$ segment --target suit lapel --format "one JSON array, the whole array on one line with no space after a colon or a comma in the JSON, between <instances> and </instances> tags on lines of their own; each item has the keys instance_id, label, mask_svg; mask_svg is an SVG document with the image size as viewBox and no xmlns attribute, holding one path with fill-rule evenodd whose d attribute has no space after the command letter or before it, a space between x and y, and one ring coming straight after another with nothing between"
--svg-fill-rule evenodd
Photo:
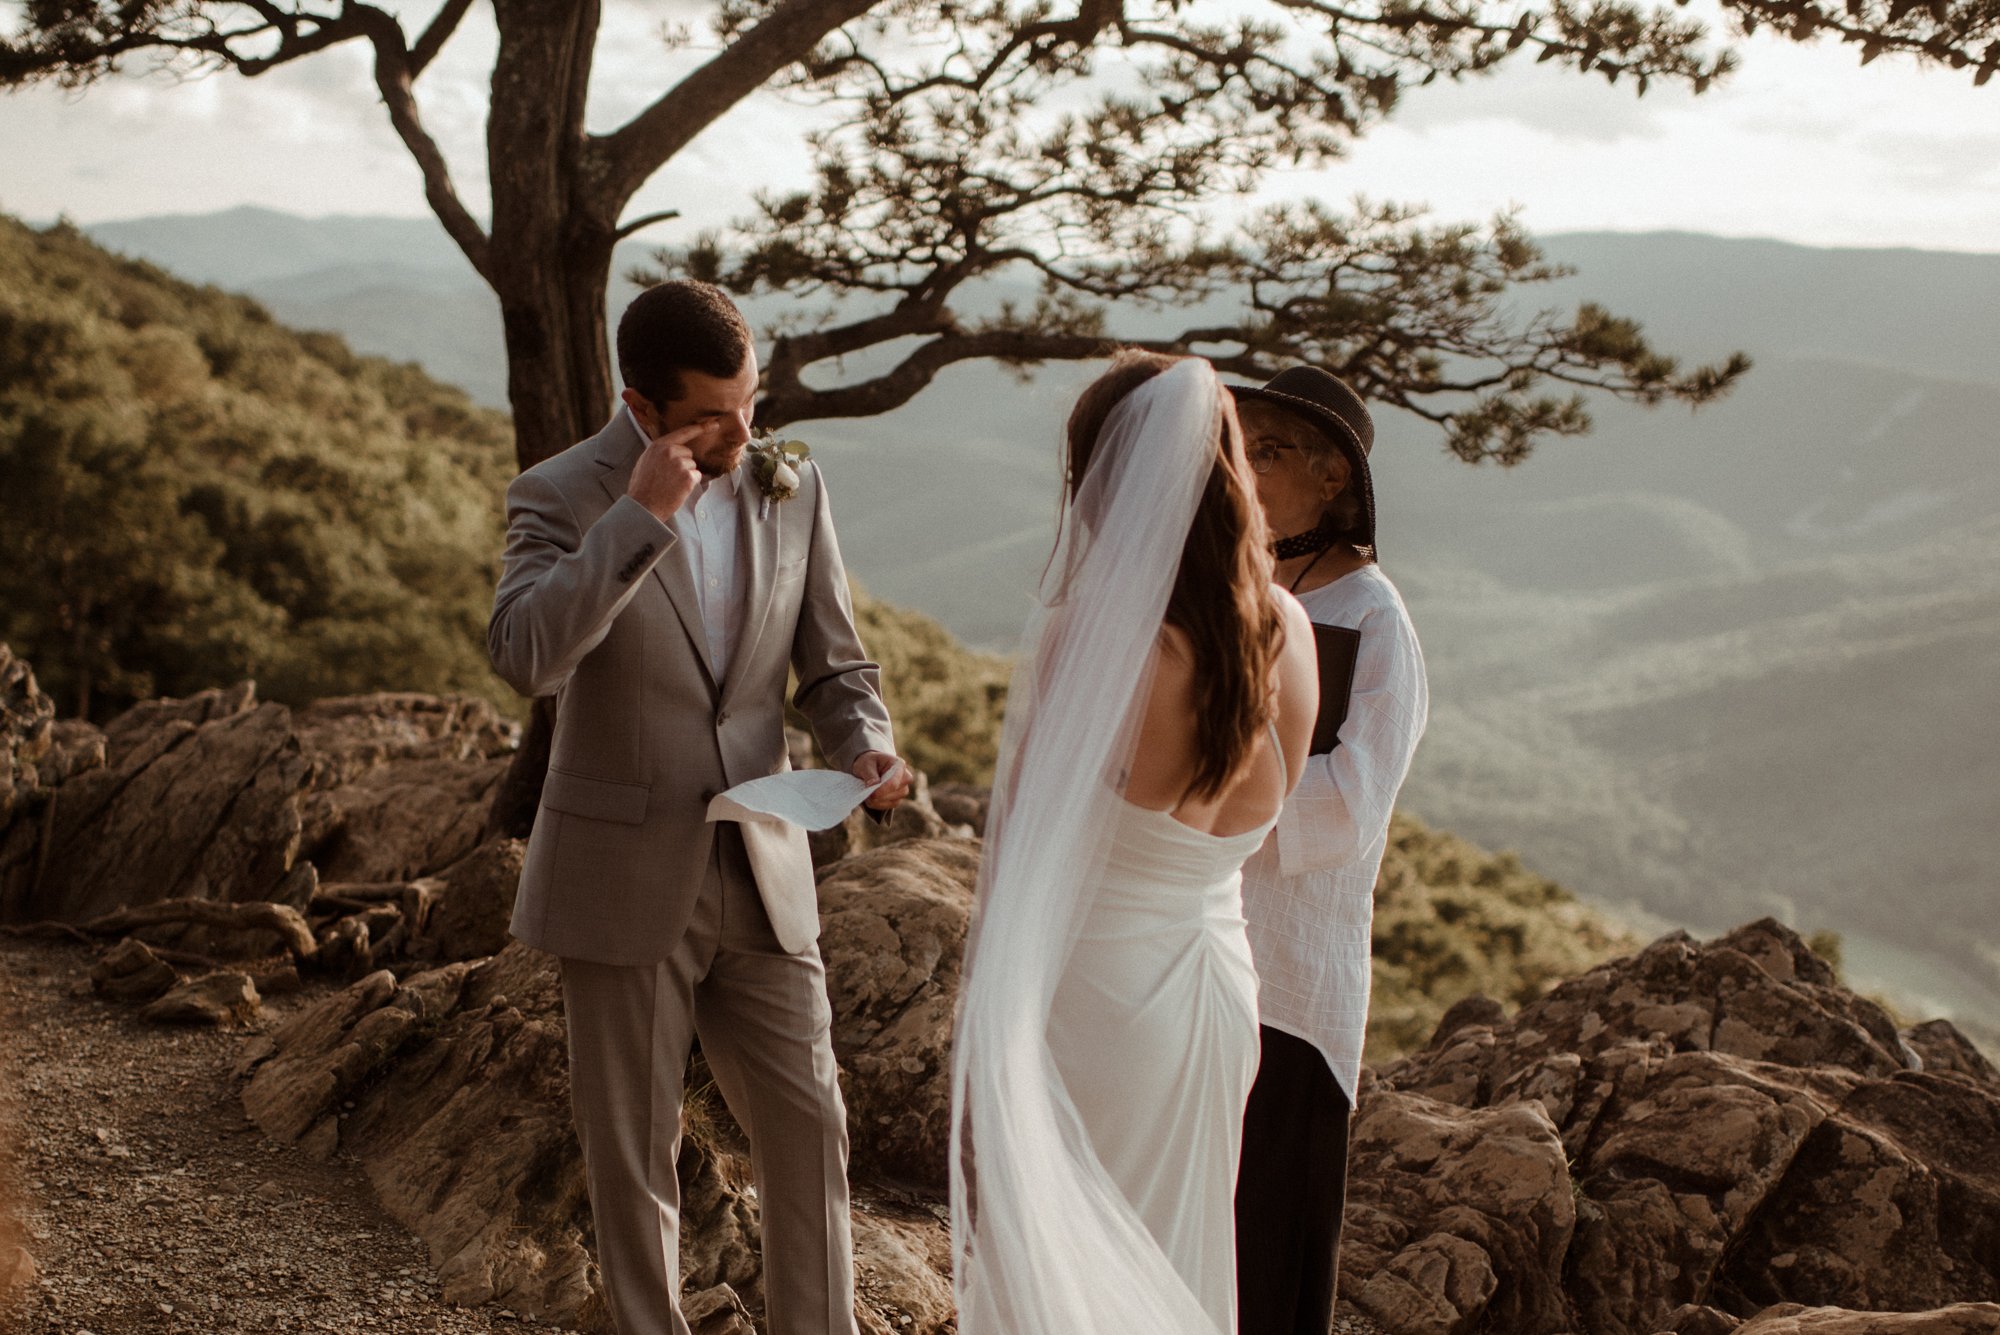
<instances>
[{"instance_id":1,"label":"suit lapel","mask_svg":"<svg viewBox=\"0 0 2000 1335\"><path fill-rule=\"evenodd\" d=\"M712 690L717 686L708 656L707 641L698 596L677 529L676 540L654 564L651 573L665 592L689 640L692 656ZM605 469L599 480L613 502L626 494L631 475L646 444L626 411L622 410L596 439L596 461Z\"/></svg>"},{"instance_id":2,"label":"suit lapel","mask_svg":"<svg viewBox=\"0 0 2000 1335\"><path fill-rule=\"evenodd\" d=\"M741 593L744 601L738 641L732 650L720 700L726 704L759 645L768 611L775 566L781 506L773 505L763 519L763 493L747 460L740 465L736 476L736 501L738 509L738 562L743 575Z\"/></svg>"}]
</instances>

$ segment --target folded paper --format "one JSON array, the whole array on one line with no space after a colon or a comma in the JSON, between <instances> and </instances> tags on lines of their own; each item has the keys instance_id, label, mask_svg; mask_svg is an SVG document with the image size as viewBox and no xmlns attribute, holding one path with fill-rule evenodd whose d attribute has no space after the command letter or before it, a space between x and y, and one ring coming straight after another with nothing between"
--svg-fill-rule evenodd
<instances>
[{"instance_id":1,"label":"folded paper","mask_svg":"<svg viewBox=\"0 0 2000 1335\"><path fill-rule=\"evenodd\" d=\"M839 824L858 806L882 786L841 771L810 769L784 772L739 784L712 798L707 811L708 821L788 822L810 830L822 830Z\"/></svg>"}]
</instances>

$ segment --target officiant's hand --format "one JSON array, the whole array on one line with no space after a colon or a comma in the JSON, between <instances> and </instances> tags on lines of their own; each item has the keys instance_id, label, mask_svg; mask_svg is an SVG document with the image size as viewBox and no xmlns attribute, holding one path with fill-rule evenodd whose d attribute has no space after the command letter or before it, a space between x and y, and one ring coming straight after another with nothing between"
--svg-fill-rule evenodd
<instances>
[{"instance_id":1,"label":"officiant's hand","mask_svg":"<svg viewBox=\"0 0 2000 1335\"><path fill-rule=\"evenodd\" d=\"M652 439L638 460L628 483L628 493L663 522L669 522L702 478L691 446L721 430L721 419L707 418L692 425L674 430Z\"/></svg>"},{"instance_id":2,"label":"officiant's hand","mask_svg":"<svg viewBox=\"0 0 2000 1335\"><path fill-rule=\"evenodd\" d=\"M915 776L910 767L894 755L876 751L864 752L855 762L850 772L870 784L886 778L887 782L867 799L865 805L873 810L890 811L909 795Z\"/></svg>"}]
</instances>

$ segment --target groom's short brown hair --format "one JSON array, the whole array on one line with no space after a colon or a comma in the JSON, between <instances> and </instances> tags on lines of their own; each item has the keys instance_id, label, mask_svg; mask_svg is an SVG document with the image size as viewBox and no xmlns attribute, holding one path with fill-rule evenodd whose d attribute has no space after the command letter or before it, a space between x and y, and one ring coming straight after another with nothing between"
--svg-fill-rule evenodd
<instances>
[{"instance_id":1,"label":"groom's short brown hair","mask_svg":"<svg viewBox=\"0 0 2000 1335\"><path fill-rule=\"evenodd\" d=\"M627 307L619 322L615 344L623 382L658 407L680 399L685 391L680 373L690 371L722 379L734 377L743 367L752 347L748 324L727 293L717 286L688 278L664 282L639 294Z\"/></svg>"}]
</instances>

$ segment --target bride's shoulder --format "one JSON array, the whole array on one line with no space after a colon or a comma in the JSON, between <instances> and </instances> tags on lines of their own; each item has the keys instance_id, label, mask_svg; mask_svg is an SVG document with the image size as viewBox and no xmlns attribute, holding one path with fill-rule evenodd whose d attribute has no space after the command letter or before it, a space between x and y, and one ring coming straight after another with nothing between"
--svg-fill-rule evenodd
<instances>
[{"instance_id":1,"label":"bride's shoulder","mask_svg":"<svg viewBox=\"0 0 2000 1335\"><path fill-rule=\"evenodd\" d=\"M1311 643L1310 617L1298 599L1281 585L1274 583L1269 586L1271 602L1285 628L1288 645L1302 635L1307 644Z\"/></svg>"},{"instance_id":2,"label":"bride's shoulder","mask_svg":"<svg viewBox=\"0 0 2000 1335\"><path fill-rule=\"evenodd\" d=\"M1148 698L1148 714L1164 719L1184 716L1194 693L1196 668L1192 637L1180 627L1163 624L1157 639Z\"/></svg>"}]
</instances>

